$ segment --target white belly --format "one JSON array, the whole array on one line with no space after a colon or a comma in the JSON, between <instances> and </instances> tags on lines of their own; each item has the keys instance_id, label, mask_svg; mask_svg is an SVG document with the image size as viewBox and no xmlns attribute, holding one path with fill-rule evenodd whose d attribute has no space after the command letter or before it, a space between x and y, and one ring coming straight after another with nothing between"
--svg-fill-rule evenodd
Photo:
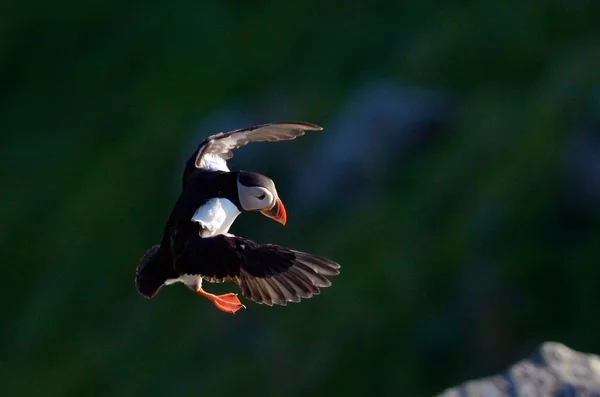
<instances>
[{"instance_id":1,"label":"white belly","mask_svg":"<svg viewBox=\"0 0 600 397\"><path fill-rule=\"evenodd\" d=\"M202 276L185 274L177 278L171 279L167 279L164 284L169 285L176 283L182 283L194 290L196 290L202 286Z\"/></svg>"},{"instance_id":2,"label":"white belly","mask_svg":"<svg viewBox=\"0 0 600 397\"><path fill-rule=\"evenodd\" d=\"M240 212L232 202L224 198L215 198L208 201L203 205L197 209L191 219L192 221L197 222L201 225L205 233L200 235L204 237L213 236L220 234L227 234L227 233Z\"/></svg>"}]
</instances>

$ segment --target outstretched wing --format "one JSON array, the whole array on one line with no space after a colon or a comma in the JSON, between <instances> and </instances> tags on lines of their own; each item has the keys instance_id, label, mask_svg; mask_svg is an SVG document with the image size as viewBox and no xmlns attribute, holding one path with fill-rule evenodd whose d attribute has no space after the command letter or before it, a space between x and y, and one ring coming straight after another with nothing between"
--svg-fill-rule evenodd
<instances>
[{"instance_id":1,"label":"outstretched wing","mask_svg":"<svg viewBox=\"0 0 600 397\"><path fill-rule=\"evenodd\" d=\"M226 164L226 160L230 159L233 155L232 151L249 143L256 142L292 140L299 136L305 135L305 131L318 131L323 129L320 126L305 122L275 122L266 124L257 125L228 132L220 133L211 136L203 142L192 156L195 168L201 168L213 170L229 171Z\"/></svg>"},{"instance_id":2,"label":"outstretched wing","mask_svg":"<svg viewBox=\"0 0 600 397\"><path fill-rule=\"evenodd\" d=\"M332 283L325 277L339 274L339 264L322 257L271 244L258 244L250 240L234 236L219 235L207 238L201 238L196 234L183 243L183 248L174 260L177 273L199 275L211 282L233 281L241 287L242 295L258 303L285 305L289 302L299 302L301 298L309 298L320 293L320 288L329 287Z\"/></svg>"}]
</instances>

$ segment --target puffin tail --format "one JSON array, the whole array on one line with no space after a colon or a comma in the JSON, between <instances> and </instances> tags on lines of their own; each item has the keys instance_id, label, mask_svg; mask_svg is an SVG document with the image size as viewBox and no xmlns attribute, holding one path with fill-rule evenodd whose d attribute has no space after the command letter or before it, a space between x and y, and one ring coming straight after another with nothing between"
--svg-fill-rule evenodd
<instances>
[{"instance_id":1,"label":"puffin tail","mask_svg":"<svg viewBox=\"0 0 600 397\"><path fill-rule=\"evenodd\" d=\"M168 258L161 249L159 245L154 245L142 257L136 270L136 275L135 282L137 290L141 295L149 299L153 297L158 292L170 275L169 269L171 268Z\"/></svg>"}]
</instances>

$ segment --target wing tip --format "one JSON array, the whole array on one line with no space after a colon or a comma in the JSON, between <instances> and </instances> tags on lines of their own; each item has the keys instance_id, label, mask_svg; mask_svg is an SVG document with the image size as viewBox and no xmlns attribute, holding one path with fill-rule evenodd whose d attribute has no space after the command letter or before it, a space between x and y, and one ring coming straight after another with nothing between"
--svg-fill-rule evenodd
<instances>
[{"instance_id":1,"label":"wing tip","mask_svg":"<svg viewBox=\"0 0 600 397\"><path fill-rule=\"evenodd\" d=\"M307 131L319 131L323 130L323 127L313 123L302 121L277 121L270 124L275 125L291 125L295 126L299 129Z\"/></svg>"},{"instance_id":2,"label":"wing tip","mask_svg":"<svg viewBox=\"0 0 600 397\"><path fill-rule=\"evenodd\" d=\"M307 299L320 295L323 289L333 286L333 282L327 278L339 274L340 265L331 261L332 266L325 269L321 266L317 268L299 260L296 265L291 267L285 272L265 278L259 277L254 277L247 275L241 279L239 284L242 288L242 292L245 297L257 303L269 306L287 306L288 303L299 303Z\"/></svg>"},{"instance_id":3,"label":"wing tip","mask_svg":"<svg viewBox=\"0 0 600 397\"><path fill-rule=\"evenodd\" d=\"M338 263L325 257L300 251L292 250L299 259L304 262L310 265L311 268L318 273L327 276L335 276L340 274L341 265Z\"/></svg>"}]
</instances>

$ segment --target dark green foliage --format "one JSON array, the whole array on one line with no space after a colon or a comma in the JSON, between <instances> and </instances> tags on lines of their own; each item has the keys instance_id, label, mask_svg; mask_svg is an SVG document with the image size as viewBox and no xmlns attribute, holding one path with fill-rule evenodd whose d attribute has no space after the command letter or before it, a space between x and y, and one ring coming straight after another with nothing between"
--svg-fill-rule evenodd
<instances>
[{"instance_id":1,"label":"dark green foliage","mask_svg":"<svg viewBox=\"0 0 600 397\"><path fill-rule=\"evenodd\" d=\"M600 10L594 1L522 2L498 1L446 4L430 1L369 3L281 2L258 5L172 1L162 4L152 2L136 7L116 2L13 2L0 12L0 167L3 171L0 201L0 251L2 255L0 390L1 396L238 396L429 395L469 378L497 372L547 339L558 340L580 351L600 352L599 287L600 232L598 202L583 206L569 197L569 184L578 177L564 163L574 133L597 123L600 86ZM133 281L138 260L159 238L178 190L186 149L199 120L222 107L240 104L271 104L257 111L267 122L292 116L325 126L355 89L372 77L444 90L456 101L451 124L438 137L390 163L370 206L329 208L316 220L304 216L301 197L288 209L289 223L285 229L253 213L240 220L232 232L258 241L277 243L332 258L342 264L342 274L317 298L283 308L254 305L232 317L222 313L181 286L165 288L151 301L137 295ZM292 180L268 160L254 165L234 161L232 166L270 170L284 201ZM305 156L320 143L317 134L284 146L290 154ZM226 286L213 286L213 291L230 291Z\"/></svg>"}]
</instances>

